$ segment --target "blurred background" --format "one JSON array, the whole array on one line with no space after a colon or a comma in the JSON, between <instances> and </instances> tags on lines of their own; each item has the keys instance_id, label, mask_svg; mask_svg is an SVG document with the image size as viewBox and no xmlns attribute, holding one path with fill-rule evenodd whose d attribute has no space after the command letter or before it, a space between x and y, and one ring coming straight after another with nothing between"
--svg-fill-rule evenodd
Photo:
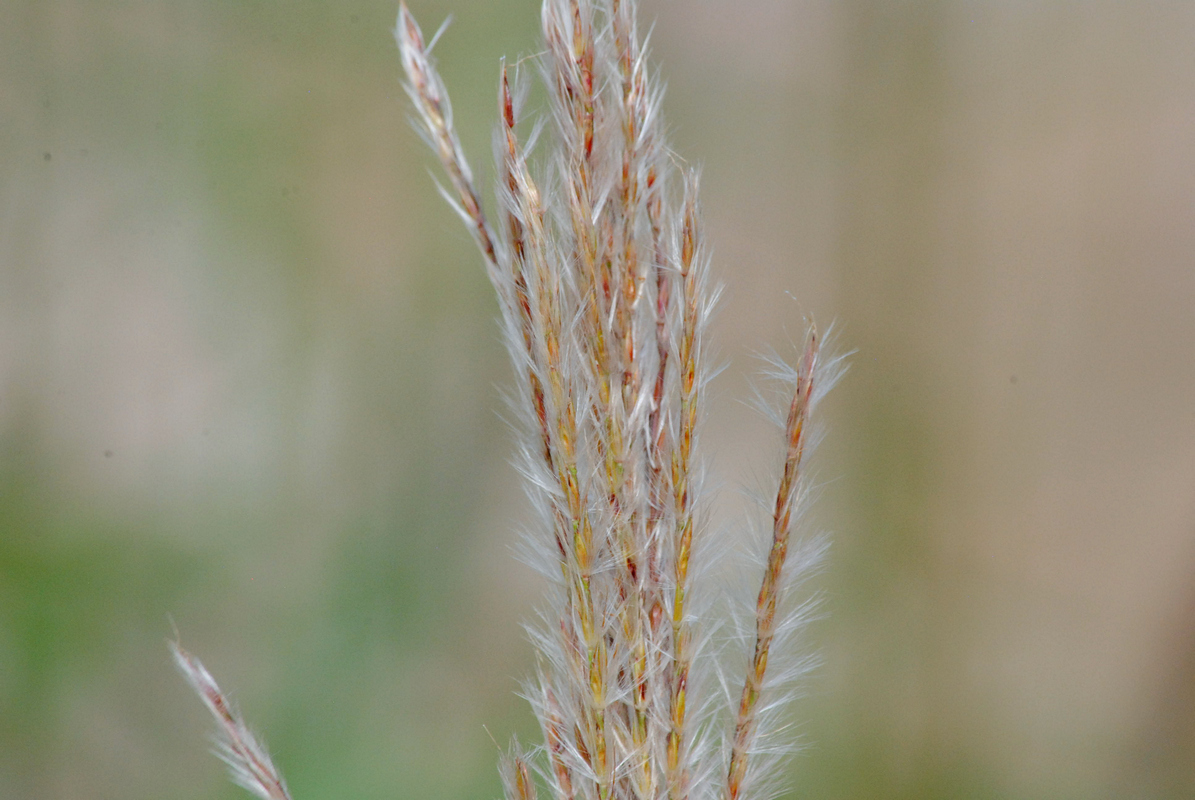
<instances>
[{"instance_id":1,"label":"blurred background","mask_svg":"<svg viewBox=\"0 0 1195 800\"><path fill-rule=\"evenodd\" d=\"M164 643L176 627L265 735L297 798L497 798L494 738L535 737L530 713L513 693L533 663L522 629L540 589L509 549L529 518L498 412L509 370L493 324L497 308L467 234L437 197L399 85L393 2L2 0L0 30L0 798L243 798L207 751L208 719L170 665ZM820 580L829 616L813 632L826 662L792 716L809 747L791 763L795 798L1187 798L1195 796L1195 74L1195 3L936 0L644 0L676 150L705 167L704 204L725 298L713 330L726 370L714 385L704 436L720 492L715 521L734 527L777 452L770 426L744 404L759 352L797 338L804 313L837 325L852 371L826 404L817 525L835 532L831 567ZM475 168L486 174L498 58L535 52L539 11L534 0L411 0L426 30L455 15L437 50Z\"/></svg>"}]
</instances>

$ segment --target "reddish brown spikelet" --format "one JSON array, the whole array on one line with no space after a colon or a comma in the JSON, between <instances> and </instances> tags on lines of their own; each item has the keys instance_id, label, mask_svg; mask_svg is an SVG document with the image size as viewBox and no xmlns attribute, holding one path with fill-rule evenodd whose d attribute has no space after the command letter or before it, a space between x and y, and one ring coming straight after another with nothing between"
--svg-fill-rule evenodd
<instances>
[{"instance_id":1,"label":"reddish brown spikelet","mask_svg":"<svg viewBox=\"0 0 1195 800\"><path fill-rule=\"evenodd\" d=\"M291 800L281 775L274 766L266 750L249 731L241 718L235 711L210 674L201 663L175 642L170 643L176 664L216 720L218 731L218 754L227 764L234 781L263 800Z\"/></svg>"}]
</instances>

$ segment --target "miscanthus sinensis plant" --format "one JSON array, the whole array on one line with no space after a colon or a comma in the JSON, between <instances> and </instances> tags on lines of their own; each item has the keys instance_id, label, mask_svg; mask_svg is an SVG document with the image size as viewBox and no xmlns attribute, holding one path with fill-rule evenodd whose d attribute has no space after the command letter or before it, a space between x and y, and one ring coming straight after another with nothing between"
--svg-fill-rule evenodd
<instances>
[{"instance_id":1,"label":"miscanthus sinensis plant","mask_svg":"<svg viewBox=\"0 0 1195 800\"><path fill-rule=\"evenodd\" d=\"M639 33L634 0L544 0L542 11L544 49L537 61L547 89L549 114L522 140L518 119L527 84L503 64L498 79L498 122L494 137L496 214L490 218L455 131L447 91L430 55L430 45L404 3L400 8L396 36L419 131L439 158L449 180L440 190L470 230L500 304L502 333L516 374L509 404L519 443L517 461L538 519L523 552L549 580L548 596L530 633L539 655L537 674L525 689L542 731L543 743L527 751L515 743L501 765L507 800L535 800L538 786L557 800L765 800L776 794L779 760L792 746L783 712L796 682L813 662L795 640L814 608L794 590L822 558L825 540L793 538L809 494L805 466L812 410L840 373L838 361L822 359L818 333L810 326L793 366L772 358L768 374L784 399L770 406L783 435L783 453L767 505L772 523L759 539L753 603L724 603L704 573L724 549L706 523L708 507L698 446L708 368L707 328L714 298L699 206L697 173L668 149L660 112L662 91ZM219 723L219 751L238 783L264 800L290 800L282 776L200 662L175 644L175 661ZM528 154L539 137L550 139L534 166Z\"/></svg>"}]
</instances>

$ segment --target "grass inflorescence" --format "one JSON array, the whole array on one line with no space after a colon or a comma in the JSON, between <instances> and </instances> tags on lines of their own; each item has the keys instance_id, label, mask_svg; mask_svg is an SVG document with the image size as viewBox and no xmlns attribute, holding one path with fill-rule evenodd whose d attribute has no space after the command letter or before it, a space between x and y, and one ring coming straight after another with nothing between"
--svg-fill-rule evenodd
<instances>
[{"instance_id":1,"label":"grass inflorescence","mask_svg":"<svg viewBox=\"0 0 1195 800\"><path fill-rule=\"evenodd\" d=\"M770 504L772 519L755 601L739 624L745 635L717 646L717 593L702 576L720 545L710 529L699 444L708 366L707 324L716 298L700 210L698 173L669 150L660 113L662 89L650 66L632 0L544 0L542 14L544 49L538 60L550 111L526 142L519 134L526 77L502 64L497 83L495 214L490 218L455 130L449 97L419 25L402 3L396 33L418 130L439 158L449 182L440 188L474 238L498 299L504 340L516 373L510 403L520 448L517 460L539 521L523 552L549 579L549 592L532 633L540 664L526 691L542 728L542 745L529 751L514 745L500 767L508 800L535 800L538 786L557 800L763 800L776 789L777 755L785 751L783 708L794 681L810 664L791 643L811 614L791 589L821 561L823 542L794 542L793 530L806 502L810 414L840 372L837 361L822 359L819 334L810 326L794 367L777 363L771 373L785 389L784 407L777 415L785 453ZM266 800L289 800L282 778L199 662L176 646L176 661L219 722L222 753L239 783ZM536 162L528 156L536 139L548 140Z\"/></svg>"}]
</instances>

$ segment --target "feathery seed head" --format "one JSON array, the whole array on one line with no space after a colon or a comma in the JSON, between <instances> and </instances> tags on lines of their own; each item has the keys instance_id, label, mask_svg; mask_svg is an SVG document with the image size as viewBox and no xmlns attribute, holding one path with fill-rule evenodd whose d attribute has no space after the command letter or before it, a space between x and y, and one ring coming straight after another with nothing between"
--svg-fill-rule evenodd
<instances>
[{"instance_id":1,"label":"feathery seed head","mask_svg":"<svg viewBox=\"0 0 1195 800\"><path fill-rule=\"evenodd\" d=\"M785 601L796 574L807 572L816 551L788 554L794 521L802 506L808 419L820 390L819 345L813 332L792 377L783 429L786 453L773 508L772 538L753 618L754 652L744 680L721 768L711 744L718 711L711 680L693 655L709 645L710 623L693 559L706 552L700 461L695 448L707 379L705 331L716 291L710 290L695 170L678 169L663 140L658 110L663 92L648 71L646 47L637 34L636 4L628 0L544 0L541 18L546 49L541 61L555 137L544 179L535 180L516 133L516 111L505 66L499 80L499 123L495 143L500 243L491 270L518 378L513 407L524 441L520 463L546 531L529 549L556 584L532 638L543 657L538 690L529 692L543 727L551 782L557 793L589 799L739 797L752 780L778 705L770 693L779 678L801 666L769 670L770 653L809 614ZM433 112L445 102L405 8L400 23L409 87L431 142L456 141ZM436 147L449 178L469 174L454 147ZM457 190L462 199L478 195L471 184Z\"/></svg>"},{"instance_id":2,"label":"feathery seed head","mask_svg":"<svg viewBox=\"0 0 1195 800\"><path fill-rule=\"evenodd\" d=\"M273 764L263 745L255 738L204 666L176 642L169 642L170 647L177 667L204 703L217 723L216 753L227 765L233 781L263 800L290 800L284 780Z\"/></svg>"},{"instance_id":3,"label":"feathery seed head","mask_svg":"<svg viewBox=\"0 0 1195 800\"><path fill-rule=\"evenodd\" d=\"M502 63L498 73L494 223L490 221L454 126L449 98L426 41L405 3L401 3L395 33L419 132L437 156L449 180L441 189L476 241L499 303L503 335L516 375L508 400L519 442L516 460L538 518L523 554L552 581L530 636L540 655L537 678L524 690L542 726L543 746L529 756L515 745L501 767L507 800L536 800L535 772L557 800L768 800L789 685L813 663L794 654L787 641L807 624L815 606L795 601L795 588L822 558L824 542L803 543L792 535L808 498L805 465L813 407L841 372L836 361L825 362L813 327L795 367L773 367L786 389L785 412L776 417L785 443L758 592L744 619L744 667L718 672L714 642L717 596L701 577L718 545L708 528L699 435L704 409L708 320L718 291L709 284L709 252L704 240L696 170L681 167L663 139L662 87L650 70L633 0L544 0L541 17L545 49L539 61L550 105L543 124L553 139L536 164L517 131L525 84ZM175 645L175 660L218 721L224 755L239 783L267 800L289 800L279 775L202 666Z\"/></svg>"}]
</instances>

